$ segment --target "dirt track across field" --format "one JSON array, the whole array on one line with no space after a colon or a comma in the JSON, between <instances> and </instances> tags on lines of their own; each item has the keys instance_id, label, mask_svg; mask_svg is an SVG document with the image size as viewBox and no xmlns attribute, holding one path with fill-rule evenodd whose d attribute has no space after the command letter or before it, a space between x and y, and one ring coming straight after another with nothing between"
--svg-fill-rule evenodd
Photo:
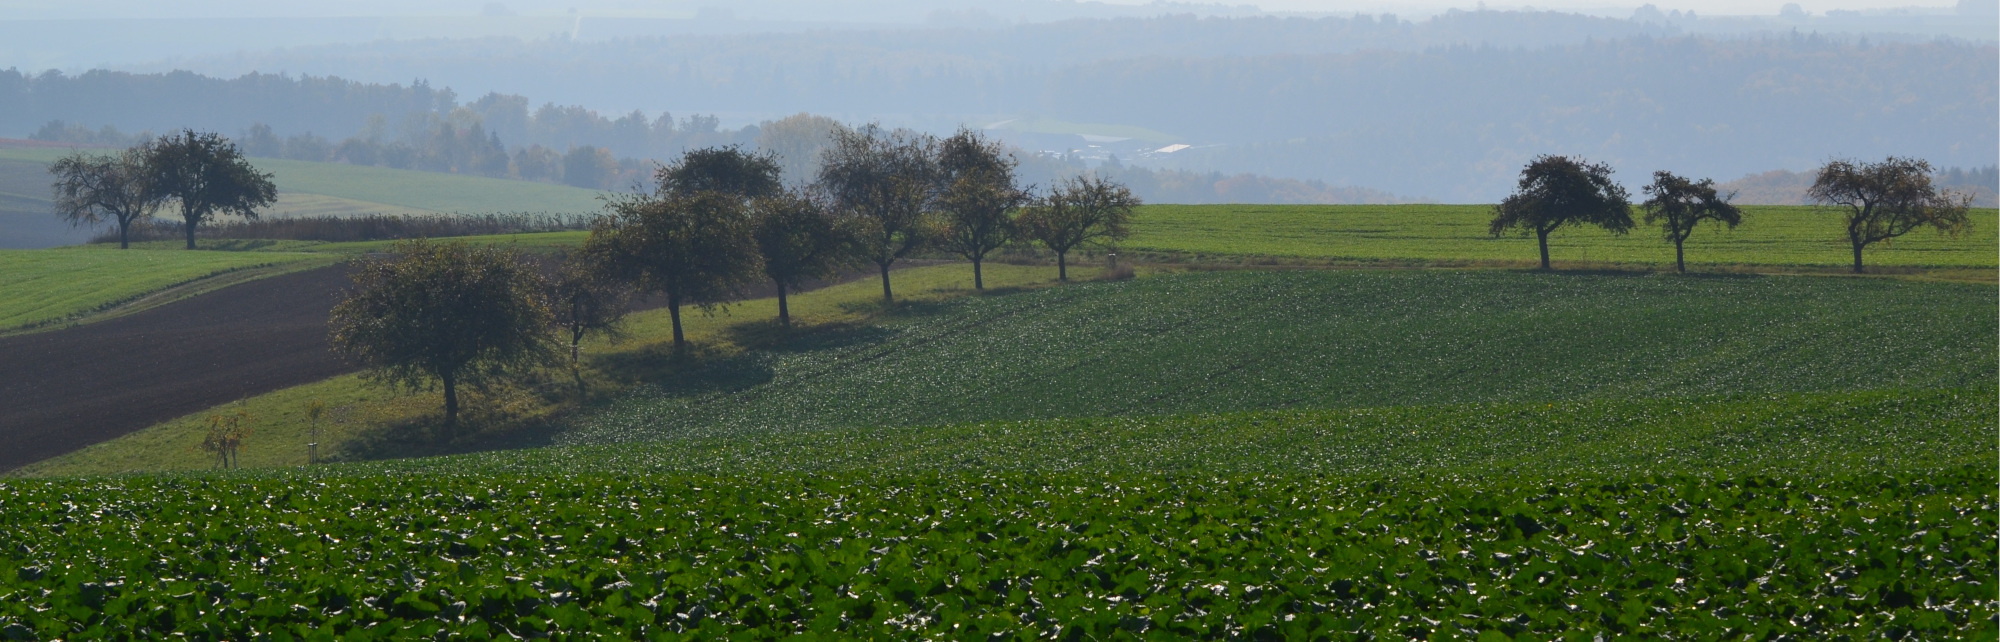
<instances>
[{"instance_id":1,"label":"dirt track across field","mask_svg":"<svg viewBox=\"0 0 2000 642\"><path fill-rule=\"evenodd\" d=\"M0 472L70 452L194 412L260 394L309 383L358 369L329 352L326 323L341 289L350 285L345 266L333 266L251 281L116 318L60 330L0 338ZM633 307L643 309L664 306L663 297L648 297ZM851 272L835 282L874 277L873 269ZM941 263L937 261L901 261L896 269ZM773 296L768 285L753 290L751 297Z\"/></svg>"}]
</instances>

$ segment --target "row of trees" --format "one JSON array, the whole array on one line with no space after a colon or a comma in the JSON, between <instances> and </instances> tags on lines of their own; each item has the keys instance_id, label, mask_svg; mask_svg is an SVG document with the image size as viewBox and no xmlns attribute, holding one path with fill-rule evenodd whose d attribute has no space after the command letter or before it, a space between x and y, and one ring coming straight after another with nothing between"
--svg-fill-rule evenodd
<instances>
[{"instance_id":1,"label":"row of trees","mask_svg":"<svg viewBox=\"0 0 2000 642\"><path fill-rule=\"evenodd\" d=\"M57 160L48 170L55 176L53 202L58 216L76 225L114 224L118 229L121 250L128 247L130 227L153 216L164 204L177 203L185 232L187 249L194 249L197 226L225 213L255 219L258 209L276 202L276 189L270 174L257 171L234 143L218 134L184 130L161 138L151 138L115 154L97 155L75 152Z\"/></svg>"},{"instance_id":2,"label":"row of trees","mask_svg":"<svg viewBox=\"0 0 2000 642\"><path fill-rule=\"evenodd\" d=\"M658 172L655 191L613 197L609 204L612 215L599 222L582 251L607 276L666 296L677 346L683 342L678 310L682 305L711 306L741 295L755 282L770 282L778 292L781 322L790 323L785 294L806 282L869 263L878 268L885 300L894 300L891 272L896 263L924 250L958 254L973 264L975 289L983 289L983 263L992 252L1011 243L1038 242L1057 255L1059 278L1066 279L1066 254L1086 245L1107 245L1125 237L1130 216L1140 201L1118 184L1089 176L1063 180L1042 196L1015 182L1015 162L1000 144L967 129L942 140L909 131L889 131L873 126L837 129L832 146L822 152L815 182L804 186L785 185L778 159L769 153L753 154L732 146L696 150Z\"/></svg>"},{"instance_id":3,"label":"row of trees","mask_svg":"<svg viewBox=\"0 0 2000 642\"><path fill-rule=\"evenodd\" d=\"M687 346L680 312L686 305L707 309L745 295L759 282L776 286L780 324L791 325L786 294L814 281L869 263L879 266L885 300L892 300L891 266L918 251L947 251L973 263L975 288L983 289L982 263L990 253L1010 243L1038 242L1058 255L1058 277L1066 280L1066 254L1088 245L1107 245L1124 237L1137 199L1118 184L1090 176L1063 181L1041 196L1015 183L1012 160L1001 145L965 130L945 139L871 126L837 131L835 144L822 154L817 180L809 186L787 186L774 155L749 153L733 146L698 149L656 172L657 187L646 193L615 195L582 247L549 276L511 251L416 240L399 245L396 259L360 259L353 274L356 289L332 311L331 340L337 350L367 366L381 380L418 389L435 382L443 387L447 424L458 421L460 384L476 385L559 361L564 350L581 391L580 344L593 332L613 331L633 291L645 291L665 296L676 352Z\"/></svg>"},{"instance_id":4,"label":"row of trees","mask_svg":"<svg viewBox=\"0 0 2000 642\"><path fill-rule=\"evenodd\" d=\"M1842 210L1855 273L1863 273L1863 248L1927 227L1954 237L1968 228L1971 196L1932 185L1933 169L1926 161L1892 156L1877 164L1837 159L1822 167L1807 194L1814 202ZM1634 227L1627 189L1612 181L1610 165L1562 156L1546 155L1534 159L1521 173L1516 192L1497 205L1488 231L1496 237L1512 229L1537 236L1542 269L1550 268L1548 237L1563 226L1595 225L1615 234L1624 234ZM1642 203L1645 225L1659 225L1665 240L1675 245L1677 270L1685 272L1684 243L1703 221L1735 228L1742 220L1742 211L1717 192L1712 179L1693 180L1664 171L1656 171L1653 182L1642 189L1650 198Z\"/></svg>"}]
</instances>

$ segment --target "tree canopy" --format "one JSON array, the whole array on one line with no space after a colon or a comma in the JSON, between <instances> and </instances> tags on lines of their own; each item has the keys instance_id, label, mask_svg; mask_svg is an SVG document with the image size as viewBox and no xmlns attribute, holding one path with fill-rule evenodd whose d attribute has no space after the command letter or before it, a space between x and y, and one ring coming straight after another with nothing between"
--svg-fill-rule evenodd
<instances>
[{"instance_id":1,"label":"tree canopy","mask_svg":"<svg viewBox=\"0 0 2000 642\"><path fill-rule=\"evenodd\" d=\"M456 424L460 407L457 393L460 383L482 388L491 381L552 362L557 352L550 336L551 315L543 299L543 278L514 251L419 239L400 242L394 247L395 259L356 258L350 274L355 286L334 309L329 322L331 342L335 350L367 367L372 379L414 390L426 389L434 382L443 385L446 424Z\"/></svg>"},{"instance_id":2,"label":"tree canopy","mask_svg":"<svg viewBox=\"0 0 2000 642\"><path fill-rule=\"evenodd\" d=\"M235 143L217 133L183 130L178 133L150 141L143 146L149 196L177 201L183 219L187 249L194 249L196 231L199 225L219 215L234 215L252 219L257 217L257 208L268 206L276 201L276 189L268 173L259 172L247 159Z\"/></svg>"},{"instance_id":3,"label":"tree canopy","mask_svg":"<svg viewBox=\"0 0 2000 642\"><path fill-rule=\"evenodd\" d=\"M1718 195L1712 179L1692 181L1663 170L1654 172L1654 181L1642 189L1651 197L1641 205L1646 213L1643 221L1649 225L1660 224L1664 238L1675 245L1677 270L1685 273L1684 242L1702 221L1711 221L1733 229L1742 222L1741 211L1729 202L1729 197Z\"/></svg>"},{"instance_id":4,"label":"tree canopy","mask_svg":"<svg viewBox=\"0 0 2000 642\"><path fill-rule=\"evenodd\" d=\"M851 219L843 219L828 207L806 194L786 190L774 195L754 200L751 205L753 234L762 258L764 275L774 283L777 292L779 321L783 325L790 326L787 294L808 280L830 277L858 261L854 248L856 240Z\"/></svg>"},{"instance_id":5,"label":"tree canopy","mask_svg":"<svg viewBox=\"0 0 2000 642\"><path fill-rule=\"evenodd\" d=\"M1612 169L1608 165L1562 156L1544 155L1536 158L1522 171L1516 191L1496 206L1488 232L1496 237L1513 228L1536 235L1540 249L1541 269L1550 269L1548 236L1563 226L1595 225L1617 234L1623 234L1633 226L1627 190L1611 180Z\"/></svg>"},{"instance_id":6,"label":"tree canopy","mask_svg":"<svg viewBox=\"0 0 2000 642\"><path fill-rule=\"evenodd\" d=\"M1890 156L1878 164L1835 159L1821 168L1806 196L1818 203L1843 209L1846 230L1852 251L1854 273L1863 273L1863 250L1867 245L1901 236L1923 227L1931 227L1943 235L1956 236L1970 227L1969 211L1971 195L1938 189L1932 182L1933 170L1928 161Z\"/></svg>"},{"instance_id":7,"label":"tree canopy","mask_svg":"<svg viewBox=\"0 0 2000 642\"><path fill-rule=\"evenodd\" d=\"M129 248L129 232L132 225L152 217L164 199L150 187L144 148L131 148L115 154L97 155L74 152L59 159L50 166L49 172L57 177L52 186L57 215L75 225L94 225L109 221L117 227L121 249Z\"/></svg>"},{"instance_id":8,"label":"tree canopy","mask_svg":"<svg viewBox=\"0 0 2000 642\"><path fill-rule=\"evenodd\" d=\"M707 190L685 194L665 192L614 197L608 205L613 214L593 228L582 251L614 277L666 296L677 350L685 349L686 341L680 313L683 305L696 305L707 311L740 295L759 277L761 262L744 201L733 195Z\"/></svg>"},{"instance_id":9,"label":"tree canopy","mask_svg":"<svg viewBox=\"0 0 2000 642\"><path fill-rule=\"evenodd\" d=\"M836 206L856 217L862 255L879 266L885 300L894 300L889 277L891 264L928 244L938 234L930 213L939 189L941 172L937 162L937 142L930 136L905 130L887 131L872 123L861 128L836 130L832 146L823 152L817 185L832 198Z\"/></svg>"},{"instance_id":10,"label":"tree canopy","mask_svg":"<svg viewBox=\"0 0 2000 642\"><path fill-rule=\"evenodd\" d=\"M687 195L702 191L714 191L749 199L773 195L782 188L782 170L773 153L747 153L737 145L690 150L675 162L658 169L656 177L663 192L679 195Z\"/></svg>"},{"instance_id":11,"label":"tree canopy","mask_svg":"<svg viewBox=\"0 0 2000 642\"><path fill-rule=\"evenodd\" d=\"M1048 194L1022 213L1018 222L1027 238L1040 242L1057 254L1060 280L1067 280L1066 253L1080 247L1092 245L1107 247L1129 235L1128 226L1134 210L1142 203L1125 186L1096 175L1084 175L1058 181Z\"/></svg>"},{"instance_id":12,"label":"tree canopy","mask_svg":"<svg viewBox=\"0 0 2000 642\"><path fill-rule=\"evenodd\" d=\"M939 247L964 257L973 264L975 289L983 290L982 264L986 255L1012 241L1017 235L1016 213L1030 198L1029 193L1016 185L1014 173L1016 162L1001 144L968 129L961 129L940 144L939 163L943 185L937 205L943 216L941 233L937 240Z\"/></svg>"}]
</instances>

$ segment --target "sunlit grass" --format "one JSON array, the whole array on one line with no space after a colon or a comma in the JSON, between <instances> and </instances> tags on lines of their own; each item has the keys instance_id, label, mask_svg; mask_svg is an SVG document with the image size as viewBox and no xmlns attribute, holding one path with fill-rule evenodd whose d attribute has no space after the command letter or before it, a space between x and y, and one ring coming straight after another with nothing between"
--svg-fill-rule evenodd
<instances>
[{"instance_id":1,"label":"sunlit grass","mask_svg":"<svg viewBox=\"0 0 2000 642\"><path fill-rule=\"evenodd\" d=\"M332 261L327 257L310 254L279 252L244 253L173 250L116 250L115 244L110 251L86 251L64 248L40 250L0 250L0 333L75 320L156 291L226 272L265 266L290 265L321 265Z\"/></svg>"}]
</instances>

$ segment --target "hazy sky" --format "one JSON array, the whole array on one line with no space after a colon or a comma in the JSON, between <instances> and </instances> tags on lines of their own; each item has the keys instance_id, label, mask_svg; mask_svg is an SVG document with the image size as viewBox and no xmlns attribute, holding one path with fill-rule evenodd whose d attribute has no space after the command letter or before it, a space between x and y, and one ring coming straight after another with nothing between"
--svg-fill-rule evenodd
<instances>
[{"instance_id":1,"label":"hazy sky","mask_svg":"<svg viewBox=\"0 0 2000 642\"><path fill-rule=\"evenodd\" d=\"M420 16L477 14L495 0L434 0L413 3L406 0L348 0L334 4L317 0L195 0L163 3L146 0L0 0L0 18L152 18L174 16L201 17ZM691 13L703 7L730 7L736 3L725 0L670 0L647 2L628 0L496 0L511 12L528 15L562 15L574 9L586 14L666 15ZM1223 0L1212 4L1257 6L1269 11L1283 11L1397 13L1408 16L1431 15L1451 8L1474 9L1479 1L1433 0ZM1652 0L1662 10L1687 9L1710 15L1772 15L1789 0ZM1645 1L1565 0L1494 1L1485 3L1491 9L1553 9L1607 15L1625 15ZM1956 5L1956 0L1797 0L1806 11L1816 14L1835 9L1854 10L1889 7L1948 9ZM901 2L904 6L932 4L943 9L978 5L992 7L1004 15L1008 0L980 1L949 0L940 2ZM1100 0L1109 4L1144 5L1153 0ZM802 9L818 4L813 0L798 0ZM1206 4L1197 0L1179 0L1189 4Z\"/></svg>"}]
</instances>

